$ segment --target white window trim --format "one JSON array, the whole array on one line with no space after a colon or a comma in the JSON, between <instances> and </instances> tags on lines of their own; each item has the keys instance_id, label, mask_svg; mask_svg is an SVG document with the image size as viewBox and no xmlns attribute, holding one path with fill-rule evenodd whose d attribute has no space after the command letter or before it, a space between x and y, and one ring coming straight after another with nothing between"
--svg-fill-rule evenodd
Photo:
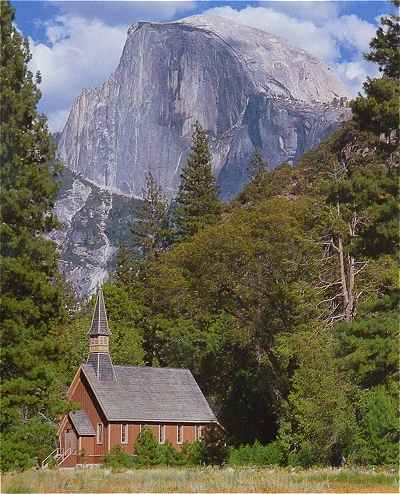
<instances>
[{"instance_id":1,"label":"white window trim","mask_svg":"<svg viewBox=\"0 0 400 494\"><path fill-rule=\"evenodd\" d=\"M159 442L160 444L164 444L165 442L165 424L159 424Z\"/></svg>"},{"instance_id":2,"label":"white window trim","mask_svg":"<svg viewBox=\"0 0 400 494\"><path fill-rule=\"evenodd\" d=\"M103 443L104 437L103 439L104 433L104 427L102 423L97 423L96 434L96 444L103 444ZM99 433L101 427L101 436Z\"/></svg>"},{"instance_id":3,"label":"white window trim","mask_svg":"<svg viewBox=\"0 0 400 494\"><path fill-rule=\"evenodd\" d=\"M183 444L184 438L184 426L182 425L177 425L177 444ZM181 427L182 434L181 435L181 440L179 440L179 428Z\"/></svg>"},{"instance_id":4,"label":"white window trim","mask_svg":"<svg viewBox=\"0 0 400 494\"><path fill-rule=\"evenodd\" d=\"M139 424L139 433L142 433L144 426L143 424Z\"/></svg>"},{"instance_id":5,"label":"white window trim","mask_svg":"<svg viewBox=\"0 0 400 494\"><path fill-rule=\"evenodd\" d=\"M129 427L128 424L121 424L120 429L120 436L121 444L128 444ZM125 440L123 440L123 431L125 427Z\"/></svg>"},{"instance_id":6,"label":"white window trim","mask_svg":"<svg viewBox=\"0 0 400 494\"><path fill-rule=\"evenodd\" d=\"M203 426L197 424L196 427L196 440L198 441L202 439L203 435Z\"/></svg>"}]
</instances>

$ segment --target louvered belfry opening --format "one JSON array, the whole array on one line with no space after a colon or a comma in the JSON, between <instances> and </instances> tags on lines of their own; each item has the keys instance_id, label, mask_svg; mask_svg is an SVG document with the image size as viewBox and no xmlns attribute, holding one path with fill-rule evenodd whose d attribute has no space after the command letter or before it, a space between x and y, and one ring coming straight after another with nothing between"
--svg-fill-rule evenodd
<instances>
[{"instance_id":1,"label":"louvered belfry opening","mask_svg":"<svg viewBox=\"0 0 400 494\"><path fill-rule=\"evenodd\" d=\"M89 332L89 355L87 360L87 364L91 365L95 372L98 379L102 381L110 381L115 380L115 374L111 358L109 352L109 337L111 333L108 326L108 322L104 299L103 292L100 286L98 290L95 308L93 314L91 325Z\"/></svg>"}]
</instances>

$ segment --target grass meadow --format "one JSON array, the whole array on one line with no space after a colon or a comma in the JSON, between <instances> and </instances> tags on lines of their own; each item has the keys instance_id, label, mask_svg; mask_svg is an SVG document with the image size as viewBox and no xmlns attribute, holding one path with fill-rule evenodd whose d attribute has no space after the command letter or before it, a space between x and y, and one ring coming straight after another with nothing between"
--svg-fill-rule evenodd
<instances>
[{"instance_id":1,"label":"grass meadow","mask_svg":"<svg viewBox=\"0 0 400 494\"><path fill-rule=\"evenodd\" d=\"M398 492L398 478L394 471L384 470L352 469L348 468L338 469L330 469L326 468L305 470L281 468L213 468L209 467L179 468L166 468L159 468L130 470L119 472L113 472L104 468L37 471L33 470L20 473L10 473L3 475L1 492L5 494L20 493L125 493L140 492L179 493L188 492L207 493L211 492L228 493L246 492L283 493L305 492L310 493L387 493Z\"/></svg>"}]
</instances>

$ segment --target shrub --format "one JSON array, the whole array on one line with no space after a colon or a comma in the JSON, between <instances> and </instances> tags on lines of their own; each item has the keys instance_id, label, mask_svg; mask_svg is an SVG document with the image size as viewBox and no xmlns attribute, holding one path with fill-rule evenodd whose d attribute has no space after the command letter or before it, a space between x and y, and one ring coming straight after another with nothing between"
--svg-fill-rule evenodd
<instances>
[{"instance_id":1,"label":"shrub","mask_svg":"<svg viewBox=\"0 0 400 494\"><path fill-rule=\"evenodd\" d=\"M187 465L202 465L205 461L205 454L206 454L204 442L202 441L196 441L191 443L184 443L181 452L182 464Z\"/></svg>"},{"instance_id":2,"label":"shrub","mask_svg":"<svg viewBox=\"0 0 400 494\"><path fill-rule=\"evenodd\" d=\"M216 465L223 465L227 459L228 453L228 449L226 444L225 435L223 429L218 425L210 425L206 427L203 441L204 447L203 456L203 460L205 464Z\"/></svg>"},{"instance_id":3,"label":"shrub","mask_svg":"<svg viewBox=\"0 0 400 494\"><path fill-rule=\"evenodd\" d=\"M318 454L312 446L308 443L304 442L301 446L299 450L290 452L288 456L288 466L299 466L303 468L308 468L317 463L316 458L318 458Z\"/></svg>"},{"instance_id":4,"label":"shrub","mask_svg":"<svg viewBox=\"0 0 400 494\"><path fill-rule=\"evenodd\" d=\"M283 454L280 446L276 441L264 446L260 442L256 440L253 445L243 445L238 448L231 448L229 452L229 464L234 465L252 465L256 466L271 465L277 465L281 464L283 458Z\"/></svg>"},{"instance_id":5,"label":"shrub","mask_svg":"<svg viewBox=\"0 0 400 494\"><path fill-rule=\"evenodd\" d=\"M127 453L122 449L120 445L116 445L111 448L110 452L106 454L104 464L109 467L114 471L123 469L132 468L135 464L135 460L133 456Z\"/></svg>"},{"instance_id":6,"label":"shrub","mask_svg":"<svg viewBox=\"0 0 400 494\"><path fill-rule=\"evenodd\" d=\"M18 470L25 470L39 465L55 447L56 443L56 428L51 424L44 422L37 418L33 418L27 422L19 425L8 431L1 434L1 440L0 463L1 471Z\"/></svg>"},{"instance_id":7,"label":"shrub","mask_svg":"<svg viewBox=\"0 0 400 494\"><path fill-rule=\"evenodd\" d=\"M400 437L399 422L397 412L397 401L395 397L391 396L383 386L377 386L372 390L365 392L361 400L361 418L359 426L359 433L354 445L351 459L355 462L361 464L386 465L394 465L398 464L399 458L399 450L398 446Z\"/></svg>"},{"instance_id":8,"label":"shrub","mask_svg":"<svg viewBox=\"0 0 400 494\"><path fill-rule=\"evenodd\" d=\"M183 457L181 453L176 450L169 442L165 442L167 443L158 446L158 454L156 460L156 464L171 466L183 465L185 462Z\"/></svg>"},{"instance_id":9,"label":"shrub","mask_svg":"<svg viewBox=\"0 0 400 494\"><path fill-rule=\"evenodd\" d=\"M136 455L135 460L136 464L140 466L149 466L159 464L161 456L160 450L160 446L156 440L153 434L149 429L143 428L137 438L134 446L134 450Z\"/></svg>"}]
</instances>

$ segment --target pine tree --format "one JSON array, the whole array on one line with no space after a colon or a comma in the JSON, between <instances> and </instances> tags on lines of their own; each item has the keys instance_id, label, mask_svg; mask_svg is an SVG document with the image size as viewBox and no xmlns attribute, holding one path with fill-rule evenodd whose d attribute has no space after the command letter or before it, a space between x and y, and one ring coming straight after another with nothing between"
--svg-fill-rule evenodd
<instances>
[{"instance_id":1,"label":"pine tree","mask_svg":"<svg viewBox=\"0 0 400 494\"><path fill-rule=\"evenodd\" d=\"M169 204L160 186L150 172L146 175L146 183L143 192L143 207L142 216L135 224L133 230L134 239L139 248L146 259L152 258L167 248L171 240L171 232L169 228Z\"/></svg>"},{"instance_id":2,"label":"pine tree","mask_svg":"<svg viewBox=\"0 0 400 494\"><path fill-rule=\"evenodd\" d=\"M371 52L365 55L365 58L370 61L375 62L379 65L379 70L387 77L397 79L400 77L400 16L398 15L398 11L400 4L400 0L392 0L396 13L389 16L384 16L381 20L381 27L379 27L375 36L370 43Z\"/></svg>"},{"instance_id":3,"label":"pine tree","mask_svg":"<svg viewBox=\"0 0 400 494\"><path fill-rule=\"evenodd\" d=\"M57 192L57 187L54 179L58 168L54 160L54 150L48 133L46 119L37 113L37 104L40 98L40 93L37 87L40 77L36 76L36 83L27 66L30 59L28 43L23 39L13 25L14 11L8 1L1 3L0 20L1 38L0 97L0 181L1 185L0 196L0 270L1 309L0 313L2 356L0 367L2 383L1 430L9 468L13 460L9 458L14 450L16 460L25 466L33 460L27 452L16 451L21 443L15 440L15 435L21 436L21 427L30 431L41 414L47 417L53 416L60 403L52 393L54 378L54 364L60 357L53 330L63 316L62 292L58 278L56 249L53 243L42 236L57 224L51 211Z\"/></svg>"},{"instance_id":4,"label":"pine tree","mask_svg":"<svg viewBox=\"0 0 400 494\"><path fill-rule=\"evenodd\" d=\"M376 35L372 40L370 44L371 51L365 55L366 59L377 63L382 74L382 78L368 79L363 85L366 96L359 95L351 105L355 121L361 129L370 131L379 136L383 133L387 138L394 131L399 129L400 123L399 109L400 89L399 83L400 73L400 15L392 14L381 19L382 26L378 29ZM399 0L391 0L397 11L400 4Z\"/></svg>"},{"instance_id":5,"label":"pine tree","mask_svg":"<svg viewBox=\"0 0 400 494\"><path fill-rule=\"evenodd\" d=\"M248 170L251 181L256 182L260 181L268 170L267 165L263 157L259 148L256 148L251 158L249 163Z\"/></svg>"},{"instance_id":6,"label":"pine tree","mask_svg":"<svg viewBox=\"0 0 400 494\"><path fill-rule=\"evenodd\" d=\"M179 239L185 239L193 235L208 225L215 223L220 215L221 206L218 196L215 178L213 174L211 162L211 154L209 149L207 135L198 122L195 122L192 147L185 167L181 176L181 181L176 201L175 222Z\"/></svg>"}]
</instances>

